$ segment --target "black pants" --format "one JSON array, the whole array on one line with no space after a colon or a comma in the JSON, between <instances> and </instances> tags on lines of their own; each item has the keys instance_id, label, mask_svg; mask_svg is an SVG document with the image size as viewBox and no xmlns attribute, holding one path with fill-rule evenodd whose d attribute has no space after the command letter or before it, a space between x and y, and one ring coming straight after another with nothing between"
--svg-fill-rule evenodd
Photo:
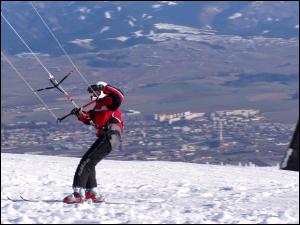
<instances>
[{"instance_id":1,"label":"black pants","mask_svg":"<svg viewBox=\"0 0 300 225\"><path fill-rule=\"evenodd\" d=\"M96 171L95 169L96 165L114 149L120 145L121 137L121 130L118 125L112 124L110 128L114 133L110 135L104 135L98 138L84 155L81 160L79 164L75 173L73 183L73 187L90 188L97 187L96 175Z\"/></svg>"}]
</instances>

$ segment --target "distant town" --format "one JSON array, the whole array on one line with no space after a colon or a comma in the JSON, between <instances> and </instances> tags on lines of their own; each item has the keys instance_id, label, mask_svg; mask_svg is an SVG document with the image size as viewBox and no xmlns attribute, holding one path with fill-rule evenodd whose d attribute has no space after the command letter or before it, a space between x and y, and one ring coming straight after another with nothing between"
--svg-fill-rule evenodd
<instances>
[{"instance_id":1,"label":"distant town","mask_svg":"<svg viewBox=\"0 0 300 225\"><path fill-rule=\"evenodd\" d=\"M272 122L263 117L259 111L254 109L236 109L238 110L217 111L208 113L200 112L185 112L173 114L164 114L146 115L134 110L124 110L124 134L121 147L109 155L106 159L121 160L146 160L177 161L197 163L240 165L275 166L279 164L286 150L292 135L294 127L290 125ZM83 124L72 117L60 124L46 121L25 121L1 125L1 152L70 156L81 157L96 138L94 128Z\"/></svg>"}]
</instances>

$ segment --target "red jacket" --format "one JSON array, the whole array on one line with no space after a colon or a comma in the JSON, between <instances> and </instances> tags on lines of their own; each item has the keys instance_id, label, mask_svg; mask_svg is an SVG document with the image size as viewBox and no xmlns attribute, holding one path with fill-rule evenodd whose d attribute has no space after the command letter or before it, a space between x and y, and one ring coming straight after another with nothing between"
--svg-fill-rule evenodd
<instances>
[{"instance_id":1,"label":"red jacket","mask_svg":"<svg viewBox=\"0 0 300 225\"><path fill-rule=\"evenodd\" d=\"M83 111L83 113L78 119L86 124L90 124L90 120L92 120L95 124L97 128L99 128L97 131L97 136L101 136L103 134L102 133L101 129L105 127L110 119L112 119L121 129L123 132L123 124L122 113L119 109L120 106L123 101L124 97L123 93L119 90L109 85L108 85L104 87L103 92L106 96L96 101L96 104L93 109L87 112L88 111Z\"/></svg>"}]
</instances>

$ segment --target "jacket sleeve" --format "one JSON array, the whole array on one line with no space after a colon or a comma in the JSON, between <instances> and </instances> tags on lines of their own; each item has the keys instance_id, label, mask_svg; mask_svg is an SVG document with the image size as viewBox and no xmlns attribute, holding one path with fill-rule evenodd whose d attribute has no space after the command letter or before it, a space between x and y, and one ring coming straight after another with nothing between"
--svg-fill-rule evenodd
<instances>
[{"instance_id":1,"label":"jacket sleeve","mask_svg":"<svg viewBox=\"0 0 300 225\"><path fill-rule=\"evenodd\" d=\"M114 111L118 109L123 101L124 97L123 93L119 90L118 89L108 85L104 87L103 92L103 93L107 95L108 96L103 99L103 103L109 110L113 110Z\"/></svg>"},{"instance_id":2,"label":"jacket sleeve","mask_svg":"<svg viewBox=\"0 0 300 225\"><path fill-rule=\"evenodd\" d=\"M84 111L83 111L81 116L77 118L79 119L77 120L79 120L85 124L90 125L90 116L88 112Z\"/></svg>"}]
</instances>

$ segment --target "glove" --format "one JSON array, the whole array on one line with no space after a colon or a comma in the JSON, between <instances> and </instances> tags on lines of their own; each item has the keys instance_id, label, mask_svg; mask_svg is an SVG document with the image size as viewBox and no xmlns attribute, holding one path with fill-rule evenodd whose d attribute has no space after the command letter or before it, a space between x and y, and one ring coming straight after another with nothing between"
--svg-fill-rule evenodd
<instances>
[{"instance_id":1,"label":"glove","mask_svg":"<svg viewBox=\"0 0 300 225\"><path fill-rule=\"evenodd\" d=\"M78 117L82 115L82 113L81 108L75 108L73 109L72 109L70 113L73 115L76 115Z\"/></svg>"}]
</instances>

